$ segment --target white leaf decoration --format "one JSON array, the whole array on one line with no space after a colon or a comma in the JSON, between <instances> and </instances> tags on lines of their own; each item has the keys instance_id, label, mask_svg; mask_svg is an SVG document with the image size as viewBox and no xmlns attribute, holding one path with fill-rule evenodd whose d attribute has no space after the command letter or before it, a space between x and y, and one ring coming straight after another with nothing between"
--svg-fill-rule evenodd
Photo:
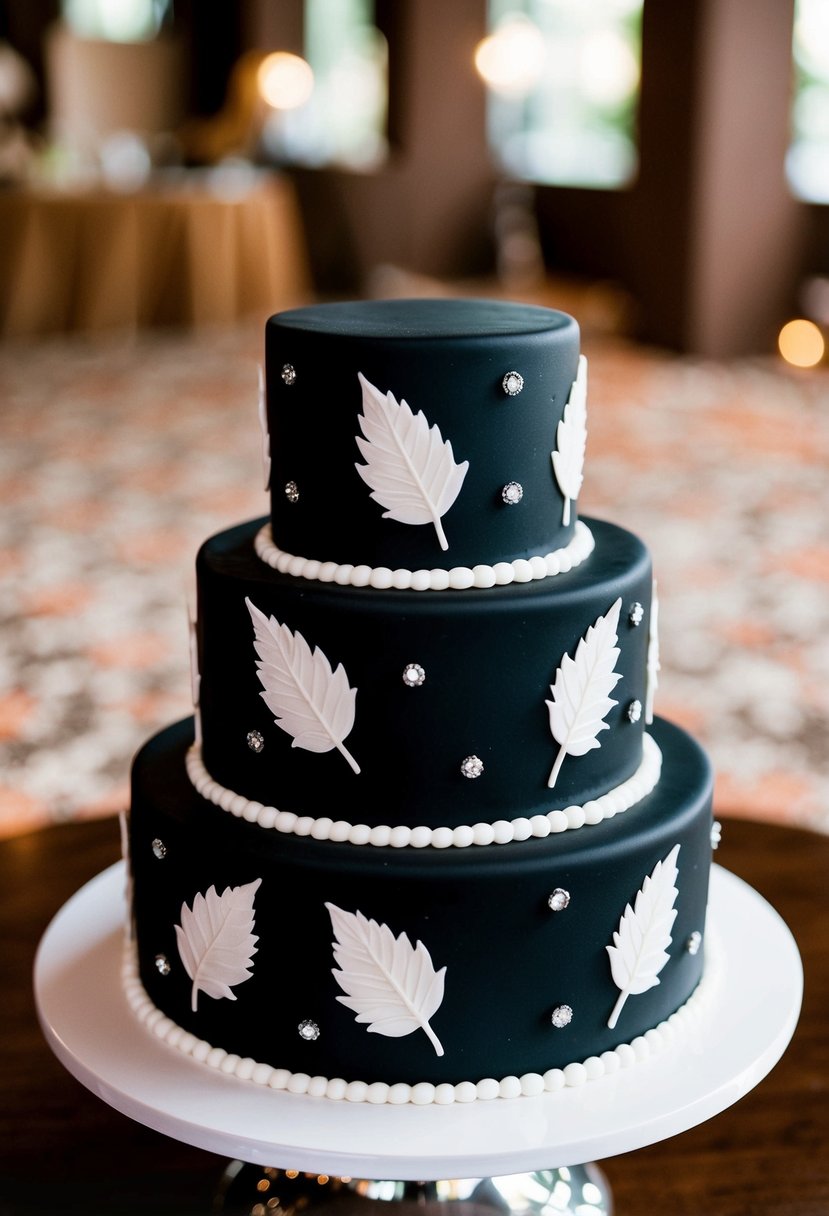
<instances>
[{"instance_id":1,"label":"white leaf decoration","mask_svg":"<svg viewBox=\"0 0 829 1216\"><path fill-rule=\"evenodd\" d=\"M621 992L608 1021L608 1028L614 1028L628 996L640 994L659 984L659 973L669 959L667 948L671 943L671 930L676 914L674 906L678 891L675 885L678 873L676 862L680 846L676 844L664 860L657 863L650 876L646 877L632 907L628 904L613 937L614 946L607 946L613 980Z\"/></svg>"},{"instance_id":2,"label":"white leaf decoration","mask_svg":"<svg viewBox=\"0 0 829 1216\"><path fill-rule=\"evenodd\" d=\"M200 744L202 740L200 703L200 687L201 679L198 660L197 620L192 602L188 600L188 625L191 689L191 697L194 717L195 743Z\"/></svg>"},{"instance_id":3,"label":"white leaf decoration","mask_svg":"<svg viewBox=\"0 0 829 1216\"><path fill-rule=\"evenodd\" d=\"M266 405L266 392L264 370L260 364L258 370L258 413L262 444L261 455L264 487L266 491L270 488L271 472L270 437L268 427Z\"/></svg>"},{"instance_id":4,"label":"white leaf decoration","mask_svg":"<svg viewBox=\"0 0 829 1216\"><path fill-rule=\"evenodd\" d=\"M126 912L126 931L128 940L134 940L133 895L133 889L132 868L130 858L129 831L129 818L127 812L121 810L119 814L119 822L121 853L124 862L125 874L124 896Z\"/></svg>"},{"instance_id":5,"label":"white leaf decoration","mask_svg":"<svg viewBox=\"0 0 829 1216\"><path fill-rule=\"evenodd\" d=\"M577 499L582 484L587 432L587 358L580 355L577 374L561 419L557 426L556 439L557 448L551 455L555 476L564 498L562 523L565 527L570 521L570 501Z\"/></svg>"},{"instance_id":6,"label":"white leaf decoration","mask_svg":"<svg viewBox=\"0 0 829 1216\"><path fill-rule=\"evenodd\" d=\"M596 736L609 725L602 720L617 702L608 696L621 677L614 669L619 653L616 644L621 598L617 598L606 615L598 617L578 644L574 659L565 653L551 689L553 700L547 702L551 731L560 748L548 781L550 789L554 786L565 755L580 756L600 746Z\"/></svg>"},{"instance_id":7,"label":"white leaf decoration","mask_svg":"<svg viewBox=\"0 0 829 1216\"><path fill-rule=\"evenodd\" d=\"M367 464L354 466L372 491L371 497L385 508L383 517L412 525L434 524L442 551L448 550L448 545L441 521L458 496L469 466L468 460L459 466L454 460L451 442L444 441L437 425L430 427L422 411L415 415L404 399L399 404L392 393L383 394L360 373L363 413L359 419L364 437L356 436L356 442Z\"/></svg>"},{"instance_id":8,"label":"white leaf decoration","mask_svg":"<svg viewBox=\"0 0 829 1216\"><path fill-rule=\"evenodd\" d=\"M293 746L319 754L337 748L356 774L360 772L359 766L343 742L354 726L357 690L349 686L347 674L341 664L333 671L325 654L316 647L313 651L300 633L295 633L272 617L268 619L250 600L245 599L255 628L255 649L259 657L257 669L264 691L260 694L275 717L276 724L293 737Z\"/></svg>"},{"instance_id":9,"label":"white leaf decoration","mask_svg":"<svg viewBox=\"0 0 829 1216\"><path fill-rule=\"evenodd\" d=\"M356 1022L369 1024L368 1031L391 1037L401 1037L423 1028L439 1057L444 1055L444 1049L428 1022L442 1003L446 968L435 971L428 951L419 940L413 949L405 933L395 938L389 927L368 919L359 912L350 913L326 902L336 939L333 945L335 962L340 969L331 971L346 995L336 998L357 1014Z\"/></svg>"},{"instance_id":10,"label":"white leaf decoration","mask_svg":"<svg viewBox=\"0 0 829 1216\"><path fill-rule=\"evenodd\" d=\"M258 938L253 935L254 920L253 909L254 895L261 883L261 878L245 885L226 889L220 897L212 885L204 895L197 893L191 910L184 902L181 909L181 925L175 925L179 954L187 974L193 982L191 1008L196 1011L199 990L213 998L237 999L231 989L250 977L253 956Z\"/></svg>"},{"instance_id":11,"label":"white leaf decoration","mask_svg":"<svg viewBox=\"0 0 829 1216\"><path fill-rule=\"evenodd\" d=\"M198 589L195 581L186 593L191 686L191 698L193 710L195 738L196 744L201 744L202 740L200 705L200 688L201 678L199 670L197 628L197 607Z\"/></svg>"},{"instance_id":12,"label":"white leaf decoration","mask_svg":"<svg viewBox=\"0 0 829 1216\"><path fill-rule=\"evenodd\" d=\"M651 610L649 625L649 639L647 659L646 701L645 720L647 724L652 724L654 717L654 706L655 694L658 684L658 673L660 669L660 663L658 629L658 609L657 584L655 579L653 583Z\"/></svg>"}]
</instances>

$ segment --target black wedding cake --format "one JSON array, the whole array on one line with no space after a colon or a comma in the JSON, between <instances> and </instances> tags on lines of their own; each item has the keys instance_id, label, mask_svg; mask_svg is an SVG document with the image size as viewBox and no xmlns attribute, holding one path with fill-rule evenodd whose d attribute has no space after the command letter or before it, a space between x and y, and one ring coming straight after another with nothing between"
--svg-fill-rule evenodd
<instances>
[{"instance_id":1,"label":"black wedding cake","mask_svg":"<svg viewBox=\"0 0 829 1216\"><path fill-rule=\"evenodd\" d=\"M197 606L192 632L194 715L151 738L134 760L128 846L131 904L124 967L124 990L139 1020L173 1050L258 1085L332 1100L427 1103L535 1095L587 1082L651 1056L678 1039L711 988L704 938L712 839L710 766L696 741L652 711L658 671L657 606L650 557L640 540L615 524L577 515L587 433L587 367L575 319L551 309L497 301L440 299L320 304L275 315L268 321L259 410L270 513L206 540L197 557Z\"/></svg>"}]
</instances>

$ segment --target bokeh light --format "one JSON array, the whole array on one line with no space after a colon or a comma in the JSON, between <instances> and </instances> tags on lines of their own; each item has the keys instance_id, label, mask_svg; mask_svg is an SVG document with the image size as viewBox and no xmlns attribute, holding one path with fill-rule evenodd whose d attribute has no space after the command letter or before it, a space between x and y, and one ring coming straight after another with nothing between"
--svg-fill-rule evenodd
<instances>
[{"instance_id":1,"label":"bokeh light","mask_svg":"<svg viewBox=\"0 0 829 1216\"><path fill-rule=\"evenodd\" d=\"M539 80L546 57L546 45L542 34L533 22L516 14L502 21L493 33L481 41L476 48L474 58L476 69L488 87L495 92L505 96L518 97L528 93Z\"/></svg>"},{"instance_id":2,"label":"bokeh light","mask_svg":"<svg viewBox=\"0 0 829 1216\"><path fill-rule=\"evenodd\" d=\"M784 325L778 334L778 349L784 360L794 366L806 368L818 365L823 359L825 352L825 342L821 330L814 322L804 319L794 319Z\"/></svg>"},{"instance_id":3,"label":"bokeh light","mask_svg":"<svg viewBox=\"0 0 829 1216\"><path fill-rule=\"evenodd\" d=\"M268 54L258 68L257 81L260 94L266 103L274 109L289 110L301 107L311 96L314 86L314 74L308 62L296 54L281 51Z\"/></svg>"}]
</instances>

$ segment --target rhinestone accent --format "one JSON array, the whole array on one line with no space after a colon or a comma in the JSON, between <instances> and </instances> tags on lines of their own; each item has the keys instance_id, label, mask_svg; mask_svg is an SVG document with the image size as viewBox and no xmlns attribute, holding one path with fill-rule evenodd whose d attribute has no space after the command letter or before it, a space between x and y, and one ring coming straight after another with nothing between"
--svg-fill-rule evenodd
<instances>
[{"instance_id":1,"label":"rhinestone accent","mask_svg":"<svg viewBox=\"0 0 829 1216\"><path fill-rule=\"evenodd\" d=\"M628 616L629 621L632 626L637 627L640 625L644 617L644 609L642 604L637 601L631 605Z\"/></svg>"},{"instance_id":2,"label":"rhinestone accent","mask_svg":"<svg viewBox=\"0 0 829 1216\"><path fill-rule=\"evenodd\" d=\"M426 677L424 668L419 663L409 663L403 668L402 678L404 683L409 687L417 687L423 684Z\"/></svg>"},{"instance_id":3,"label":"rhinestone accent","mask_svg":"<svg viewBox=\"0 0 829 1216\"><path fill-rule=\"evenodd\" d=\"M290 479L285 485L284 490L285 496L289 503L295 504L300 499L299 488L296 482Z\"/></svg>"},{"instance_id":4,"label":"rhinestone accent","mask_svg":"<svg viewBox=\"0 0 829 1216\"><path fill-rule=\"evenodd\" d=\"M154 962L156 968L160 975L165 976L169 975L171 971L171 966L167 958L164 954L156 954Z\"/></svg>"},{"instance_id":5,"label":"rhinestone accent","mask_svg":"<svg viewBox=\"0 0 829 1216\"><path fill-rule=\"evenodd\" d=\"M553 1026L560 1029L565 1027L572 1021L573 1015L573 1009L568 1005L564 1004L556 1007L552 1012L551 1019Z\"/></svg>"},{"instance_id":6,"label":"rhinestone accent","mask_svg":"<svg viewBox=\"0 0 829 1216\"><path fill-rule=\"evenodd\" d=\"M292 386L296 382L297 376L296 370L293 365L287 363L282 367L281 374L282 381L288 386Z\"/></svg>"},{"instance_id":7,"label":"rhinestone accent","mask_svg":"<svg viewBox=\"0 0 829 1216\"><path fill-rule=\"evenodd\" d=\"M514 505L520 502L523 497L523 488L519 482L512 481L504 485L501 494L502 500L508 505Z\"/></svg>"},{"instance_id":8,"label":"rhinestone accent","mask_svg":"<svg viewBox=\"0 0 829 1216\"><path fill-rule=\"evenodd\" d=\"M298 1032L301 1038L306 1041L313 1041L319 1038L320 1034L320 1028L313 1020L305 1019L298 1024Z\"/></svg>"},{"instance_id":9,"label":"rhinestone accent","mask_svg":"<svg viewBox=\"0 0 829 1216\"><path fill-rule=\"evenodd\" d=\"M166 857L168 849L165 843L159 838L154 838L151 845L152 851L155 857L160 860Z\"/></svg>"},{"instance_id":10,"label":"rhinestone accent","mask_svg":"<svg viewBox=\"0 0 829 1216\"><path fill-rule=\"evenodd\" d=\"M628 719L631 723L635 723L640 720L642 712L642 703L638 700L634 700L628 705L627 714Z\"/></svg>"},{"instance_id":11,"label":"rhinestone accent","mask_svg":"<svg viewBox=\"0 0 829 1216\"><path fill-rule=\"evenodd\" d=\"M710 837L711 845L712 849L716 850L721 842L722 836L722 826L720 822L716 820L712 822Z\"/></svg>"},{"instance_id":12,"label":"rhinestone accent","mask_svg":"<svg viewBox=\"0 0 829 1216\"><path fill-rule=\"evenodd\" d=\"M556 888L550 895L547 902L550 909L554 912L558 912L564 910L569 906L571 898L570 894L567 890L560 888Z\"/></svg>"},{"instance_id":13,"label":"rhinestone accent","mask_svg":"<svg viewBox=\"0 0 829 1216\"><path fill-rule=\"evenodd\" d=\"M686 942L686 949L689 954L693 956L698 953L702 942L702 935L700 931L694 930L689 936Z\"/></svg>"},{"instance_id":14,"label":"rhinestone accent","mask_svg":"<svg viewBox=\"0 0 829 1216\"><path fill-rule=\"evenodd\" d=\"M470 779L474 779L482 775L484 768L482 760L478 757L474 755L470 755L463 760L460 767L462 775Z\"/></svg>"},{"instance_id":15,"label":"rhinestone accent","mask_svg":"<svg viewBox=\"0 0 829 1216\"><path fill-rule=\"evenodd\" d=\"M524 380L522 375L518 372L513 370L506 373L502 380L502 386L505 393L509 396L516 396L521 392L524 386Z\"/></svg>"},{"instance_id":16,"label":"rhinestone accent","mask_svg":"<svg viewBox=\"0 0 829 1216\"><path fill-rule=\"evenodd\" d=\"M252 730L247 733L246 739L248 747L257 754L262 752L265 744L264 737L258 730Z\"/></svg>"}]
</instances>

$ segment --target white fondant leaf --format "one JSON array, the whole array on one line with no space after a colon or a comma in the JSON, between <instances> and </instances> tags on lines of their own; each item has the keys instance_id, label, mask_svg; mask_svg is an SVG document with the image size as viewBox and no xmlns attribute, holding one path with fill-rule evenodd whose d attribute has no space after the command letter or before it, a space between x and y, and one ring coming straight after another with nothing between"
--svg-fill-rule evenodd
<instances>
[{"instance_id":1,"label":"white fondant leaf","mask_svg":"<svg viewBox=\"0 0 829 1216\"><path fill-rule=\"evenodd\" d=\"M316 647L313 651L300 633L295 633L272 617L267 618L250 600L246 600L255 630L255 649L259 657L257 669L264 691L260 694L275 717L276 724L293 737L292 746L317 753L338 749L356 774L360 772L359 766L343 742L354 726L357 690L350 687L345 669L340 665L333 671L325 654Z\"/></svg>"},{"instance_id":2,"label":"white fondant leaf","mask_svg":"<svg viewBox=\"0 0 829 1216\"><path fill-rule=\"evenodd\" d=\"M264 487L266 491L270 488L271 470L270 439L268 428L266 404L266 385L263 367L259 364L258 371L258 413L262 444L261 453Z\"/></svg>"},{"instance_id":3,"label":"white fondant leaf","mask_svg":"<svg viewBox=\"0 0 829 1216\"><path fill-rule=\"evenodd\" d=\"M194 718L195 742L200 745L202 741L200 704L200 685L201 679L199 669L197 627L197 613L195 605L197 597L197 588L194 587L192 592L187 594L187 610L190 666L191 686L191 696Z\"/></svg>"},{"instance_id":4,"label":"white fondant leaf","mask_svg":"<svg viewBox=\"0 0 829 1216\"><path fill-rule=\"evenodd\" d=\"M442 1003L446 968L436 972L427 949L419 940L413 948L405 933L395 938L390 928L368 919L361 912L349 913L327 902L336 940L333 944L335 962L340 969L331 970L346 995L336 998L358 1015L355 1021L368 1024L368 1031L391 1037L401 1037L423 1028L439 1057L445 1052L430 1025L430 1019Z\"/></svg>"},{"instance_id":5,"label":"white fondant leaf","mask_svg":"<svg viewBox=\"0 0 829 1216\"><path fill-rule=\"evenodd\" d=\"M621 992L608 1021L608 1028L614 1028L628 996L640 994L659 984L659 973L669 958L667 948L671 943L671 930L676 914L674 906L678 891L675 885L678 874L676 862L680 847L678 843L646 878L636 896L633 908L628 904L613 937L614 945L606 947L610 960L612 978Z\"/></svg>"},{"instance_id":6,"label":"white fondant leaf","mask_svg":"<svg viewBox=\"0 0 829 1216\"><path fill-rule=\"evenodd\" d=\"M646 723L651 724L654 718L654 704L655 694L658 684L658 673L660 669L659 643L658 632L658 604L656 579L653 583L651 610L649 625L649 638L647 660L646 704L645 717Z\"/></svg>"},{"instance_id":7,"label":"white fondant leaf","mask_svg":"<svg viewBox=\"0 0 829 1216\"><path fill-rule=\"evenodd\" d=\"M566 526L570 521L570 501L577 499L582 484L587 432L587 358L580 355L576 380L573 382L568 400L557 428L556 437L557 448L551 455L555 476L564 499L562 523Z\"/></svg>"},{"instance_id":8,"label":"white fondant leaf","mask_svg":"<svg viewBox=\"0 0 829 1216\"><path fill-rule=\"evenodd\" d=\"M129 821L128 812L121 810L119 814L119 823L121 852L124 863L125 873L125 884L124 888L126 931L128 940L133 940L134 936L133 899L133 888L132 869L130 857L129 828Z\"/></svg>"},{"instance_id":9,"label":"white fondant leaf","mask_svg":"<svg viewBox=\"0 0 829 1216\"><path fill-rule=\"evenodd\" d=\"M198 745L202 742L200 703L200 686L201 678L199 669L198 654L197 621L192 604L188 601L188 626L192 704L194 716L195 741Z\"/></svg>"},{"instance_id":10,"label":"white fondant leaf","mask_svg":"<svg viewBox=\"0 0 829 1216\"><path fill-rule=\"evenodd\" d=\"M430 427L422 411L415 415L404 399L399 404L391 392L384 394L358 372L362 393L362 413L360 422L364 437L356 436L356 442L367 464L354 466L372 491L371 497L386 509L382 517L413 525L434 524L442 551L449 546L440 520L457 498L469 467L468 461L458 465L454 460L451 442L444 441L437 425Z\"/></svg>"},{"instance_id":11,"label":"white fondant leaf","mask_svg":"<svg viewBox=\"0 0 829 1216\"><path fill-rule=\"evenodd\" d=\"M605 616L598 617L578 643L574 658L564 655L551 689L553 700L547 702L551 732L560 748L547 785L553 788L565 755L580 756L600 745L596 736L609 725L602 720L617 702L608 696L621 677L614 669L619 653L617 646L617 631L621 602L619 597Z\"/></svg>"},{"instance_id":12,"label":"white fondant leaf","mask_svg":"<svg viewBox=\"0 0 829 1216\"><path fill-rule=\"evenodd\" d=\"M191 910L184 902L181 909L181 925L175 925L179 954L188 976L193 981L191 1007L196 1012L199 991L213 998L237 999L231 989L250 977L252 961L258 939L252 932L254 925L253 907L254 895L261 883L261 878L245 885L226 889L220 896L212 885L204 895L200 893L195 896Z\"/></svg>"}]
</instances>

